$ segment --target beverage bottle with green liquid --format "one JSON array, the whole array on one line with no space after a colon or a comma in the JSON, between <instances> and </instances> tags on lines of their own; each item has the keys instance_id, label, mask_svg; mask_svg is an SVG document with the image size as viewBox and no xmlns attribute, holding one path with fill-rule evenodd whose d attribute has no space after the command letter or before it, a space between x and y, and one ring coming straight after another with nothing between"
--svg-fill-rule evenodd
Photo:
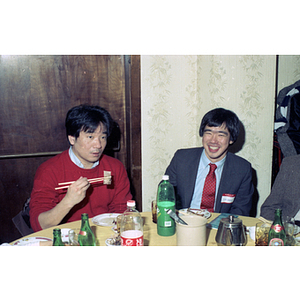
<instances>
[{"instance_id":1,"label":"beverage bottle with green liquid","mask_svg":"<svg viewBox=\"0 0 300 300\"><path fill-rule=\"evenodd\" d=\"M53 246L64 246L66 245L62 242L61 233L61 229L57 228L56 228L54 229L53 230Z\"/></svg>"},{"instance_id":2,"label":"beverage bottle with green liquid","mask_svg":"<svg viewBox=\"0 0 300 300\"><path fill-rule=\"evenodd\" d=\"M174 189L173 185L169 181L169 175L164 175L161 182L158 187L157 198L157 233L162 236L171 236L175 234L175 223L173 219L166 212L170 209L175 212L175 196Z\"/></svg>"},{"instance_id":3,"label":"beverage bottle with green liquid","mask_svg":"<svg viewBox=\"0 0 300 300\"><path fill-rule=\"evenodd\" d=\"M83 213L81 216L81 226L80 231L78 235L78 242L80 246L96 246L96 242L94 234L89 224L89 218L87 213Z\"/></svg>"},{"instance_id":4,"label":"beverage bottle with green liquid","mask_svg":"<svg viewBox=\"0 0 300 300\"><path fill-rule=\"evenodd\" d=\"M273 223L269 232L268 239L268 245L271 246L285 246L286 244L286 235L284 227L282 221L282 210L280 209L276 209L275 211L275 215Z\"/></svg>"}]
</instances>

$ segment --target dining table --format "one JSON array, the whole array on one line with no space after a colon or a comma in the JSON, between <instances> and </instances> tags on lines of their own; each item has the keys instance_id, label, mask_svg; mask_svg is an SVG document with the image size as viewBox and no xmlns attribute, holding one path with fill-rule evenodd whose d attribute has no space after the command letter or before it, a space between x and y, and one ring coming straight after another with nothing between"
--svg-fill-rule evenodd
<instances>
[{"instance_id":1,"label":"dining table","mask_svg":"<svg viewBox=\"0 0 300 300\"><path fill-rule=\"evenodd\" d=\"M152 221L152 212L140 212L144 222L143 231L144 229L144 246L177 246L176 232L171 236L160 236L157 232L157 224ZM53 228L59 228L68 232L68 229L80 229L81 225L81 220L62 224L39 231L23 237L10 243L12 245L21 245L24 241L33 239L37 240L40 238L48 239L48 241L43 244L51 247L53 236ZM93 218L89 219L90 226L95 235L97 246L107 246L106 241L110 238L116 236L116 232L114 230L114 225L112 224L108 226L97 225L93 222ZM217 228L209 228L209 224L206 231L207 238L206 243L207 246L216 246L218 245L215 239L217 231ZM255 228L255 224L262 220L253 217L237 216L242 220L243 224L247 228ZM255 246L255 241L250 236L246 229L247 240L246 246ZM207 221L207 225L221 214L218 213L211 213L211 214Z\"/></svg>"}]
</instances>

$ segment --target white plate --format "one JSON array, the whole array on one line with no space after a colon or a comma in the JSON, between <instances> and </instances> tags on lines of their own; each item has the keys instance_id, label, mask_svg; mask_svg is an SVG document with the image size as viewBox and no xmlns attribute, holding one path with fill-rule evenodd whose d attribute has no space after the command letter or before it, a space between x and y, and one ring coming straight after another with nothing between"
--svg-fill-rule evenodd
<instances>
[{"instance_id":1,"label":"white plate","mask_svg":"<svg viewBox=\"0 0 300 300\"><path fill-rule=\"evenodd\" d=\"M105 226L113 226L114 224L114 222L117 216L121 214L115 213L104 213L106 214L101 214L92 218L92 222L96 225Z\"/></svg>"},{"instance_id":2,"label":"white plate","mask_svg":"<svg viewBox=\"0 0 300 300\"><path fill-rule=\"evenodd\" d=\"M208 219L209 217L210 219L211 214L208 210L204 209L191 209L189 210L195 213ZM179 210L179 216L182 215L184 215L189 214L193 215L193 213L186 211L189 209L185 208L187 209L183 209ZM181 213L182 211L182 214Z\"/></svg>"},{"instance_id":3,"label":"white plate","mask_svg":"<svg viewBox=\"0 0 300 300\"><path fill-rule=\"evenodd\" d=\"M27 238L21 239L17 241L12 245L23 246L24 246L30 243L32 243L42 241L52 241L52 239L44 237L31 237Z\"/></svg>"}]
</instances>

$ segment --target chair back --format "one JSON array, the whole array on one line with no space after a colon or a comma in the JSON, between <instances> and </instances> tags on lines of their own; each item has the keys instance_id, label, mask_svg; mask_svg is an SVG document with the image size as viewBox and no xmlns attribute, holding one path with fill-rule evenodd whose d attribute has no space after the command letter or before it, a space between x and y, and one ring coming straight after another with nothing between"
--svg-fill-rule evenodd
<instances>
[{"instance_id":1,"label":"chair back","mask_svg":"<svg viewBox=\"0 0 300 300\"><path fill-rule=\"evenodd\" d=\"M24 204L23 208L16 216L12 218L12 220L14 224L20 233L24 236L28 235L34 232L32 228L31 229L30 221L29 210L30 210L29 206L30 198L28 198Z\"/></svg>"}]
</instances>

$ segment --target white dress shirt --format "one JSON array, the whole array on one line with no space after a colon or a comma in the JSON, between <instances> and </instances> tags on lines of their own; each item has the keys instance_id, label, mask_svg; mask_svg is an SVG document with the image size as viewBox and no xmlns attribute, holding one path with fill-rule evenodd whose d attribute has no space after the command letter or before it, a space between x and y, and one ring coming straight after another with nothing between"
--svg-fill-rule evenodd
<instances>
[{"instance_id":1,"label":"white dress shirt","mask_svg":"<svg viewBox=\"0 0 300 300\"><path fill-rule=\"evenodd\" d=\"M199 209L201 204L203 188L204 187L205 179L210 169L209 163L212 163L207 157L204 150L203 150L200 160L196 179L194 191L192 199L190 206L190 208ZM215 163L213 163L217 165L217 169L215 170L216 178L216 187L215 198L216 198L218 191L220 181L226 156L223 159Z\"/></svg>"},{"instance_id":2,"label":"white dress shirt","mask_svg":"<svg viewBox=\"0 0 300 300\"><path fill-rule=\"evenodd\" d=\"M78 158L74 153L72 149L72 146L70 146L69 150L69 154L71 161L79 167L82 168L84 168L83 164L81 162ZM92 168L96 167L99 163L99 160L97 161L93 164Z\"/></svg>"}]
</instances>

